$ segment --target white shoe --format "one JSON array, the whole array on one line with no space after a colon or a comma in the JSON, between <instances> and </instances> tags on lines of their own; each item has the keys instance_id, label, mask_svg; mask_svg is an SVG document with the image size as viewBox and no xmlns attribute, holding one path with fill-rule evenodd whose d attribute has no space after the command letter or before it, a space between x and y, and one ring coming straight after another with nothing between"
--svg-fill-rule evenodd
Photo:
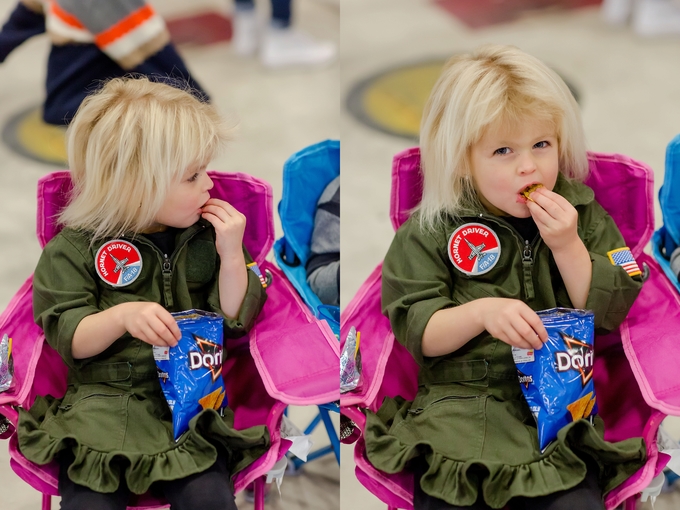
<instances>
[{"instance_id":1,"label":"white shoe","mask_svg":"<svg viewBox=\"0 0 680 510\"><path fill-rule=\"evenodd\" d=\"M601 8L601 15L603 20L610 25L623 25L627 23L632 11L633 5L633 0L603 0Z\"/></svg>"},{"instance_id":2,"label":"white shoe","mask_svg":"<svg viewBox=\"0 0 680 510\"><path fill-rule=\"evenodd\" d=\"M318 41L307 34L288 27L286 28L269 27L265 33L262 43L260 58L265 66L272 68L301 65L314 66L322 65L332 61L335 57L337 52L335 44L329 41Z\"/></svg>"},{"instance_id":3,"label":"white shoe","mask_svg":"<svg viewBox=\"0 0 680 510\"><path fill-rule=\"evenodd\" d=\"M258 48L260 32L259 27L259 21L255 9L235 9L233 13L232 22L233 31L232 40L233 49L236 54L243 57L251 56L255 54Z\"/></svg>"},{"instance_id":4,"label":"white shoe","mask_svg":"<svg viewBox=\"0 0 680 510\"><path fill-rule=\"evenodd\" d=\"M634 32L641 36L650 37L668 35L680 35L680 3L673 0L638 0L635 5L632 24Z\"/></svg>"}]
</instances>

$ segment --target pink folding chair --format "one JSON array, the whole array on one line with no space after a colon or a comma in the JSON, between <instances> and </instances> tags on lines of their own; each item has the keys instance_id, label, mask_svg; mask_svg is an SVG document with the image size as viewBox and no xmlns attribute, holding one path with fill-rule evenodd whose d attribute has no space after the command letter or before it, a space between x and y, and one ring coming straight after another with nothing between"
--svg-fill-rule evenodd
<instances>
[{"instance_id":1,"label":"pink folding chair","mask_svg":"<svg viewBox=\"0 0 680 510\"><path fill-rule=\"evenodd\" d=\"M255 509L264 509L264 476L289 448L290 442L282 438L279 433L282 414L287 405L316 405L339 399L338 380L339 345L327 323L315 319L281 271L265 259L274 241L272 188L267 182L242 173L226 173L210 171L214 184L211 195L228 201L248 218L244 243L261 270L271 276L271 282L267 289L268 299L250 334L236 340L229 340L223 372L229 403L235 414L235 426L240 429L265 424L270 432L271 446L264 456L234 477L235 492L239 492L251 483L255 483ZM16 406L29 408L37 395L64 395L66 388L66 367L60 357L44 340L43 331L33 322L32 303L32 277L29 277L0 316L0 334L7 334L13 338L14 375L12 388L0 395L0 420L4 415L9 421L9 428L0 438L9 438L10 465L17 475L43 494L43 510L51 508L51 496L57 496L58 465L54 462L47 465L37 465L24 458L18 449L15 431L18 415ZM38 183L37 236L42 247L61 230L53 219L65 204L71 185L70 172L58 171L41 178ZM133 499L131 508L146 509L168 506L164 502L146 494Z\"/></svg>"},{"instance_id":2,"label":"pink folding chair","mask_svg":"<svg viewBox=\"0 0 680 510\"><path fill-rule=\"evenodd\" d=\"M656 262L643 251L653 232L653 173L649 167L622 155L589 153L591 175L586 183L595 190L596 198L615 220L640 267L645 267L646 279L641 292L627 318L617 331L596 337L594 377L600 414L606 425L605 440L616 441L632 437L644 437L647 447L647 463L637 473L607 495L605 503L608 510L625 503L627 509L633 509L638 495L665 466L670 457L658 451L656 439L659 425L667 414L680 415L680 385L677 378L676 358L680 351L680 299ZM381 263L371 274L344 310L341 317L341 338L345 338L350 327L355 326L361 333L361 350L363 369L363 384L359 390L341 396L341 412L354 423L354 430L344 435L346 443L356 442L354 453L357 479L390 508L413 509L413 475L407 472L388 474L375 469L367 459L362 432L366 423L362 408L377 411L385 396L413 399L416 393L418 367L406 349L395 341L387 318L381 314ZM422 185L419 148L412 148L395 155L392 169L391 218L395 230L404 222L421 199Z\"/></svg>"}]
</instances>

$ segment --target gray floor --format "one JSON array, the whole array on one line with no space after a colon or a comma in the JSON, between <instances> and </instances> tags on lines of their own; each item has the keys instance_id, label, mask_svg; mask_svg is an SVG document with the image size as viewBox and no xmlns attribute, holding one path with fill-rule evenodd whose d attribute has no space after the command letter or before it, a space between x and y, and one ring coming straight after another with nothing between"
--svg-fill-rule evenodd
<instances>
[{"instance_id":1,"label":"gray floor","mask_svg":"<svg viewBox=\"0 0 680 510\"><path fill-rule=\"evenodd\" d=\"M321 70L265 71L256 60L240 60L232 55L228 44L179 48L195 75L212 95L221 113L240 117L241 136L212 164L215 169L250 172L273 183L276 203L281 196L281 165L290 154L309 144L327 138L342 138L342 304L346 304L386 251L393 235L388 215L390 162L393 154L412 145L412 141L380 133L356 121L342 106L347 94L358 81L390 67L434 57L444 57L487 42L512 43L553 65L578 88L591 150L623 153L650 164L656 173L656 190L662 182L665 146L680 130L680 38L640 39L626 27L612 28L602 24L597 7L565 12L555 10L528 15L510 23L472 30L445 13L430 0L341 0L341 11L335 1L295 0L297 23L312 34L341 42L341 62ZM0 243L0 309L34 268L40 251L34 236L35 182L54 168L26 159L0 143ZM274 491L268 506L283 509L313 508L326 509L338 508L339 479L342 487L341 509L371 510L385 507L354 479L351 447L344 447L341 473L331 459L309 466L307 476L285 479L280 499ZM41 102L48 44L45 38L36 38L14 52L0 68L0 127L18 112ZM39 508L39 496L12 474L4 447L0 447L0 510ZM177 0L154 0L154 4L163 15L170 16L202 9L231 9L230 0L202 0L188 3ZM680 509L680 493L669 493L658 499L655 510ZM16 0L0 0L0 20L12 9ZM667 425L674 437L680 437L678 420L669 420ZM267 2L258 2L258 9L266 10ZM307 410L298 410L302 422Z\"/></svg>"},{"instance_id":2,"label":"gray floor","mask_svg":"<svg viewBox=\"0 0 680 510\"><path fill-rule=\"evenodd\" d=\"M447 56L473 48L482 43L510 43L540 58L556 69L579 90L586 133L591 151L623 153L647 163L655 170L657 191L663 179L665 148L669 141L680 132L680 68L675 64L680 56L680 38L640 39L628 27L612 28L602 23L597 7L568 11L549 10L524 16L513 22L472 30L428 0L342 0L341 35L341 92L344 100L357 81L397 65ZM394 154L415 144L411 141L381 133L365 126L343 109L341 113L342 167L342 303L346 305L364 280L383 257L394 234L389 219L390 161ZM343 446L341 474L341 509L372 510L386 507L355 481L351 446ZM680 494L663 495L657 501L655 510L680 509ZM680 437L677 419L667 424L675 437ZM657 203L657 225L661 224Z\"/></svg>"},{"instance_id":3,"label":"gray floor","mask_svg":"<svg viewBox=\"0 0 680 510\"><path fill-rule=\"evenodd\" d=\"M228 43L206 46L182 46L179 50L194 75L210 94L221 114L240 120L239 135L210 166L215 169L246 172L267 180L273 185L275 205L280 200L282 183L281 167L291 154L313 143L329 138L339 139L339 63L320 69L294 69L274 72L264 69L257 59L240 59L233 55ZM40 253L35 234L35 192L37 179L56 168L15 154L0 142L0 310L4 308L13 294L34 269ZM49 44L45 35L30 40L12 53L0 67L0 129L16 114L42 102L46 61ZM266 507L284 510L297 510L314 508L337 509L339 505L339 468L332 455L310 464L301 477L285 477L280 498L274 489ZM336 1L295 0L295 24L312 35L339 42L339 7ZM37 510L40 506L40 495L15 476L9 467L6 443L0 442L0 510ZM231 0L199 0L188 3L178 0L150 1L162 15L168 18L215 10L227 13L232 7ZM292 419L300 426L305 426L314 410L296 407L291 412ZM0 0L0 24L16 5L16 0ZM324 432L313 435L317 447L329 443ZM269 3L258 1L257 6L264 17ZM242 509L252 508L239 494L237 501ZM276 222L277 237L281 235L281 227Z\"/></svg>"}]
</instances>

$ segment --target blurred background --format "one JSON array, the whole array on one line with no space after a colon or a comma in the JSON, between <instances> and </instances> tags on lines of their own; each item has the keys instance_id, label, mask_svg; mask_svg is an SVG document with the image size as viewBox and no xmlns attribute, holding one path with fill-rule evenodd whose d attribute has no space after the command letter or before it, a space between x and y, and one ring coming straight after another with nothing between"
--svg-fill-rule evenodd
<instances>
[{"instance_id":1,"label":"blurred background","mask_svg":"<svg viewBox=\"0 0 680 510\"><path fill-rule=\"evenodd\" d=\"M445 59L457 53L468 51L483 43L512 44L544 61L564 78L580 102L590 151L622 153L650 165L655 173L655 193L662 183L666 145L680 132L680 68L675 64L680 56L680 2L662 0L614 1L603 7L601 0L342 0L341 35L341 93L342 187L341 251L342 255L341 306L346 306L363 281L383 258L394 235L389 218L391 160L395 153L416 145L421 109ZM372 510L386 507L355 481L352 446L343 446L341 467L342 509ZM680 496L670 492L657 499L656 509L680 508ZM679 420L671 418L664 424L676 439L680 436ZM656 202L656 226L661 226L661 216Z\"/></svg>"},{"instance_id":2,"label":"blurred background","mask_svg":"<svg viewBox=\"0 0 680 510\"><path fill-rule=\"evenodd\" d=\"M339 65L336 57L339 40L339 0L292 0L289 39L278 41L278 48L301 49L302 54L263 54L271 26L271 0L256 0L249 20L257 23L250 35L250 47L236 49L234 44L235 6L233 0L150 0L150 4L165 20L178 52L192 76L210 96L221 114L239 123L238 135L209 167L217 170L248 173L271 182L275 206L282 197L282 166L288 157L307 146L325 139L339 137L340 97ZM0 309L4 309L11 297L32 272L41 252L35 235L36 181L48 172L64 168L63 128L45 124L41 118L41 108L45 99L45 82L50 39L44 34L32 38L12 51L0 67L0 179ZM273 487L266 507L292 509L315 508L337 509L339 505L339 468L332 453L304 467L302 476L285 476L280 495ZM40 496L10 470L6 442L0 443L0 510L40 509ZM289 416L300 427L305 427L317 409L293 408ZM4 24L17 5L17 0L0 0L0 24ZM312 437L315 448L329 444L326 433L321 426ZM240 494L237 499L240 508L253 508ZM276 217L277 238L283 234Z\"/></svg>"},{"instance_id":3,"label":"blurred background","mask_svg":"<svg viewBox=\"0 0 680 510\"><path fill-rule=\"evenodd\" d=\"M394 234L389 219L390 174L392 155L416 144L421 108L445 58L485 43L513 44L541 59L560 73L579 99L590 150L622 153L649 164L654 170L656 192L663 180L665 145L680 132L680 10L678 0L616 0L603 6L601 0L293 0L292 28L299 33L290 44L313 44L315 64L301 65L252 47L252 40L234 41L234 24L267 26L271 17L269 0L256 0L253 12L236 20L234 0L150 0L154 8L165 19L181 58L222 114L240 122L239 135L211 165L214 169L246 172L268 180L273 186L275 204L281 199L281 167L292 153L326 138L342 138L342 259L341 306L345 306L385 253ZM34 269L40 251L35 235L35 185L40 176L63 167L62 128L43 124L40 118L50 41L42 34L17 47L0 66L0 244L0 310ZM304 477L285 477L280 498L274 491L267 506L272 508L375 509L385 507L354 479L352 446L343 446L341 470L331 456L308 466ZM0 510L39 508L40 496L10 471L5 446L0 444ZM680 508L680 498L671 491L657 499L656 509ZM15 10L16 0L0 0L0 24ZM665 426L677 440L680 436L677 419L667 419ZM305 424L307 409L293 409L293 419ZM334 57L326 42L339 46L339 59ZM318 446L328 443L323 433L313 437ZM657 226L662 224L657 202ZM240 497L239 507L250 508ZM277 220L277 238L282 232Z\"/></svg>"}]
</instances>

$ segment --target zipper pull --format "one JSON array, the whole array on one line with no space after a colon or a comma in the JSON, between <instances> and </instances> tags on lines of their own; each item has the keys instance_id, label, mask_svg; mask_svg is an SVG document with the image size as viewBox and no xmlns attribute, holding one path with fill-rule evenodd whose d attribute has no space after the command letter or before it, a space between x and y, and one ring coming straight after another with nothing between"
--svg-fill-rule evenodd
<instances>
[{"instance_id":1,"label":"zipper pull","mask_svg":"<svg viewBox=\"0 0 680 510\"><path fill-rule=\"evenodd\" d=\"M530 244L528 240L525 240L525 244L523 252L523 256L522 260L524 265L529 265L533 264L532 250Z\"/></svg>"},{"instance_id":2,"label":"zipper pull","mask_svg":"<svg viewBox=\"0 0 680 510\"><path fill-rule=\"evenodd\" d=\"M164 254L163 270L164 274L165 272L169 272L171 268L171 264L169 258L167 254Z\"/></svg>"}]
</instances>

